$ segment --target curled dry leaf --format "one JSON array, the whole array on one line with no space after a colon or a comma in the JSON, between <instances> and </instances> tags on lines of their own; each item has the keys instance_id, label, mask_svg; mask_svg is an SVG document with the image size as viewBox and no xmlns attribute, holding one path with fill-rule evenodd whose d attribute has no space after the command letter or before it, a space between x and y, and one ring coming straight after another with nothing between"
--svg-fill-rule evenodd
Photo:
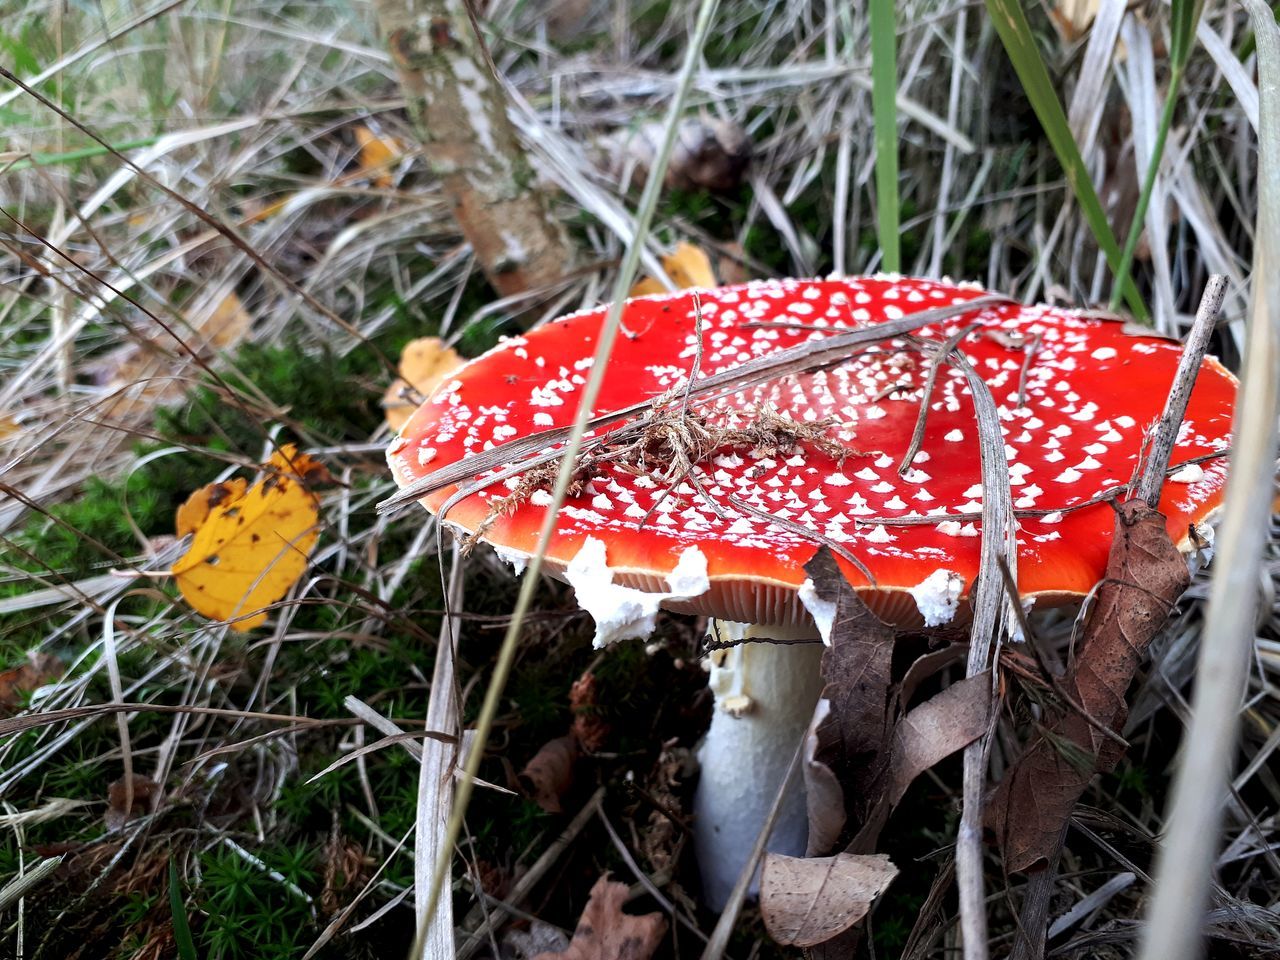
<instances>
[{"instance_id":1,"label":"curled dry leaf","mask_svg":"<svg viewBox=\"0 0 1280 960\"><path fill-rule=\"evenodd\" d=\"M1001 782L989 810L989 822L1003 848L1007 870L1023 872L1043 864L1056 848L1076 803L1094 774L1112 770L1123 754L1121 747L1098 728L1098 724L1119 732L1127 716L1126 694L1147 649L1190 582L1186 560L1170 540L1165 516L1137 499L1117 506L1115 531L1104 580L1098 590L1072 670L1060 683L1084 713L1065 705L1049 717Z\"/></svg>"},{"instance_id":2,"label":"curled dry leaf","mask_svg":"<svg viewBox=\"0 0 1280 960\"><path fill-rule=\"evenodd\" d=\"M661 257L663 269L678 289L709 288L718 285L708 256L701 248L686 242L680 242L672 253ZM634 284L628 297L665 293L666 289L658 280L646 277Z\"/></svg>"},{"instance_id":3,"label":"curled dry leaf","mask_svg":"<svg viewBox=\"0 0 1280 960\"><path fill-rule=\"evenodd\" d=\"M318 504L308 485L328 480L324 466L289 444L277 451L265 467L264 475L249 488L243 480L209 485L193 493L179 510L175 521L179 531L195 534L187 553L176 561L171 571L185 599L197 611L211 619L234 620L237 628L246 631L266 622L265 607L283 597L301 575L318 537Z\"/></svg>"},{"instance_id":4,"label":"curled dry leaf","mask_svg":"<svg viewBox=\"0 0 1280 960\"><path fill-rule=\"evenodd\" d=\"M628 896L627 884L610 881L606 873L595 884L567 949L557 952L543 952L532 960L649 960L666 933L667 922L661 914L630 915L623 912L622 908Z\"/></svg>"},{"instance_id":5,"label":"curled dry leaf","mask_svg":"<svg viewBox=\"0 0 1280 960\"><path fill-rule=\"evenodd\" d=\"M730 120L692 118L681 121L664 180L665 187L683 190L731 191L740 185L750 163L753 147L750 137L744 128ZM614 176L623 177L630 168L632 182L643 183L665 136L665 123L654 122L606 137L600 145L609 154L608 162Z\"/></svg>"},{"instance_id":6,"label":"curled dry leaf","mask_svg":"<svg viewBox=\"0 0 1280 960\"><path fill-rule=\"evenodd\" d=\"M83 371L86 377L109 393L122 392L113 398L106 410L113 418L128 419L153 416L155 407L179 402L187 386L172 376L186 360L188 351L207 360L218 351L230 349L247 338L254 319L232 287L226 286L196 297L184 311L185 329L179 328L186 350L180 351L167 334L148 340L127 343L93 360Z\"/></svg>"},{"instance_id":7,"label":"curled dry leaf","mask_svg":"<svg viewBox=\"0 0 1280 960\"><path fill-rule=\"evenodd\" d=\"M569 697L570 709L574 717L571 732L584 752L595 753L602 749L610 732L609 725L603 721L599 715L598 698L598 683L593 673L587 670L571 687Z\"/></svg>"},{"instance_id":8,"label":"curled dry leaf","mask_svg":"<svg viewBox=\"0 0 1280 960\"><path fill-rule=\"evenodd\" d=\"M423 398L427 397L441 381L464 362L461 356L438 337L424 337L410 341L403 349L398 367L401 376L388 387L383 399L386 421L393 430L400 431ZM416 399L409 394L416 394Z\"/></svg>"},{"instance_id":9,"label":"curled dry leaf","mask_svg":"<svg viewBox=\"0 0 1280 960\"><path fill-rule=\"evenodd\" d=\"M573 769L579 755L578 742L572 734L550 740L540 749L519 774L519 780L531 798L547 813L563 813L562 800L573 785Z\"/></svg>"},{"instance_id":10,"label":"curled dry leaf","mask_svg":"<svg viewBox=\"0 0 1280 960\"><path fill-rule=\"evenodd\" d=\"M28 662L0 672L0 716L11 714L19 707L24 695L60 677L63 671L63 665L59 659L49 654L30 652L28 656Z\"/></svg>"},{"instance_id":11,"label":"curled dry leaf","mask_svg":"<svg viewBox=\"0 0 1280 960\"><path fill-rule=\"evenodd\" d=\"M104 819L107 828L113 831L121 829L129 821L148 814L156 808L163 792L160 784L145 776L133 773L128 780L122 778L111 783L108 788L108 806Z\"/></svg>"},{"instance_id":12,"label":"curled dry leaf","mask_svg":"<svg viewBox=\"0 0 1280 960\"><path fill-rule=\"evenodd\" d=\"M843 853L830 857L805 859L770 853L765 855L761 881L760 908L766 928L773 939L782 945L806 948L825 942L849 929L866 915L875 900L899 872L886 855L858 855Z\"/></svg>"},{"instance_id":13,"label":"curled dry leaf","mask_svg":"<svg viewBox=\"0 0 1280 960\"><path fill-rule=\"evenodd\" d=\"M816 756L820 746L817 730L826 720L830 712L830 702L824 699L819 702L804 741L803 771L808 824L806 857L820 856L833 850L847 822L844 794L841 784L830 767Z\"/></svg>"}]
</instances>

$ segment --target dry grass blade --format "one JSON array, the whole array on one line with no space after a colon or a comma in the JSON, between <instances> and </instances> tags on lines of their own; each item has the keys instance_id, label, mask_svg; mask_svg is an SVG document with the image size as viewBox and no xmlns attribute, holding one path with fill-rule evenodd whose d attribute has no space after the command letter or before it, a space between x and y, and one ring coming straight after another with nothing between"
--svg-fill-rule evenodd
<instances>
[{"instance_id":1,"label":"dry grass blade","mask_svg":"<svg viewBox=\"0 0 1280 960\"><path fill-rule=\"evenodd\" d=\"M1266 538L1274 488L1277 421L1280 403L1280 197L1280 31L1268 6L1259 0L1245 0L1253 21L1257 45L1260 97L1258 177L1259 204L1248 342L1233 425L1235 439L1218 548L1198 666L1192 717L1177 777L1163 845L1155 869L1155 891L1142 944L1141 960L1192 960L1203 952L1204 918L1235 747L1241 693L1255 633L1258 571Z\"/></svg>"},{"instance_id":2,"label":"dry grass blade","mask_svg":"<svg viewBox=\"0 0 1280 960\"><path fill-rule=\"evenodd\" d=\"M952 360L965 374L973 400L980 444L981 480L984 492L981 530L980 571L974 597L974 612L965 677L973 677L990 668L991 651L1000 629L1002 607L1006 602L1001 566L1016 584L1017 572L1016 523L1013 516L1009 468L996 403L988 387L961 352L953 351ZM989 955L982 857L983 802L989 746L989 734L966 746L963 757L962 813L956 841L956 872L965 960L984 960Z\"/></svg>"},{"instance_id":3,"label":"dry grass blade","mask_svg":"<svg viewBox=\"0 0 1280 960\"><path fill-rule=\"evenodd\" d=\"M352 726L358 721L343 719L313 719L292 715L188 705L171 705L140 702L131 703L109 703L44 711L0 720L0 738L24 731L58 723L121 713L150 712L165 714L188 714L213 716L239 720L250 719L310 726Z\"/></svg>"},{"instance_id":4,"label":"dry grass blade","mask_svg":"<svg viewBox=\"0 0 1280 960\"><path fill-rule=\"evenodd\" d=\"M415 866L414 882L416 921L420 928L425 925L423 955L449 957L455 949L452 902L446 897L432 916L427 916L427 893L430 887L432 870L441 856L441 847L452 805L453 768L462 752L453 744L425 742L419 775L414 862ZM456 736L460 726L455 669L455 650L458 640L459 620L448 615L444 620L438 641L425 723L428 730L443 730ZM463 604L463 565L460 546L455 545L446 596L449 611L460 611Z\"/></svg>"},{"instance_id":5,"label":"dry grass blade","mask_svg":"<svg viewBox=\"0 0 1280 960\"><path fill-rule=\"evenodd\" d=\"M0 888L0 911L6 909L8 905L25 896L29 891L54 872L63 861L64 856L57 856L44 859Z\"/></svg>"}]
</instances>

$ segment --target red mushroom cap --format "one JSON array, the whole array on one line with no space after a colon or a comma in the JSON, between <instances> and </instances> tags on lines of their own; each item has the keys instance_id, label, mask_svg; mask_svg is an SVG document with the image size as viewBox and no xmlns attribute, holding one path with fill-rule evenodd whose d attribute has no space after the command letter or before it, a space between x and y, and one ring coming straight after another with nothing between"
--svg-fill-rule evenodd
<instances>
[{"instance_id":1,"label":"red mushroom cap","mask_svg":"<svg viewBox=\"0 0 1280 960\"><path fill-rule=\"evenodd\" d=\"M825 435L849 448L843 463L804 441L786 455L742 447L721 449L699 465L701 483L723 517L686 481L660 501L668 484L617 466L605 466L581 495L567 500L545 554L548 572L561 572L590 536L603 541L618 583L660 591L682 552L694 545L706 555L711 589L699 597L669 606L757 624L802 624L808 619L796 595L819 542L732 506L731 498L816 532L856 556L873 572L876 586L844 559L843 570L881 617L903 623L918 619L909 590L943 568L971 584L979 568L979 522L945 516L980 511L982 497L975 411L962 372L945 364L932 393L924 442L905 476L897 474L916 420L932 356L896 338L830 369L783 377L697 408L712 421L738 426L764 406L800 422L835 419ZM1056 511L1047 515L1019 514L1018 577L1021 593L1055 602L1087 593L1104 574L1114 515L1106 503L1071 509L1100 493L1131 481L1146 430L1160 415L1180 354L1177 342L1131 334L1117 321L1050 307L1009 305L982 309L917 332L941 340L971 323L982 324L959 345L994 393L1004 433L1015 511ZM572 424L607 307L564 317L501 345L460 369L417 410L387 453L397 481L404 486L438 468L529 433ZM760 282L700 292L704 376L824 335L821 329L850 329L984 296L980 288L924 280L878 277ZM698 353L694 294L685 292L631 300L624 310L625 335L615 345L596 411L605 413L661 394L686 381ZM1216 359L1205 359L1170 463L1226 451L1237 381ZM1188 549L1190 525L1203 521L1220 503L1228 466L1224 455L1174 471L1159 502L1173 540ZM549 496L540 492L492 524L483 537L511 557L533 553ZM462 500L445 519L474 531L517 482L508 480ZM940 518L926 525L865 522L865 518L900 518L925 514ZM434 512L456 488L450 486L421 499ZM1030 342L1040 335L1025 374L1025 403L1017 404Z\"/></svg>"}]
</instances>

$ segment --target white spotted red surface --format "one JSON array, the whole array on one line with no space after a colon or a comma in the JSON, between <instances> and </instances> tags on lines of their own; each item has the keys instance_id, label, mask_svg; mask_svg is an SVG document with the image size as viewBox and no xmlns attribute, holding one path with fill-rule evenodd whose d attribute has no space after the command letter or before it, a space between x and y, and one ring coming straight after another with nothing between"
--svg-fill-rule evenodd
<instances>
[{"instance_id":1,"label":"white spotted red surface","mask_svg":"<svg viewBox=\"0 0 1280 960\"><path fill-rule=\"evenodd\" d=\"M930 358L896 339L833 369L777 379L701 409L729 426L766 404L797 420L836 419L827 435L850 448L843 464L804 444L788 457L727 448L701 466L703 484L725 514L724 520L686 483L658 505L643 528L638 525L667 484L617 468L593 481L587 493L566 502L546 554L552 571L563 567L589 535L607 543L609 564L639 585L656 589L684 549L695 544L707 555L713 590L687 608L758 623L804 619L792 597L816 542L732 508L730 496L820 533L862 559L888 594L873 605L896 616L903 591L943 567L971 581L979 566L979 522L944 517L982 509L976 416L963 374L944 364L932 396L924 443L905 477L897 474L917 416ZM1070 507L1130 480L1147 425L1158 419L1180 355L1178 343L1125 333L1120 323L1053 308L1009 306L975 312L918 332L940 339L976 320L984 325L961 344L998 403L1016 510L1062 510L1047 517L1019 517L1018 578L1023 594L1050 597L1084 594L1102 577L1114 518L1110 506ZM572 424L606 310L602 307L558 320L503 344L460 369L418 409L387 453L397 480L403 485L435 469L533 431ZM760 282L701 293L705 375L825 334L776 326L788 322L841 330L982 296L976 286L881 277ZM618 337L597 407L601 413L656 396L685 381L696 354L694 299L688 292L630 301L623 322L632 335ZM1205 361L1172 457L1173 465L1227 448L1236 381L1213 359ZM1175 543L1218 505L1225 482L1226 457L1186 469L1165 485L1161 505ZM516 552L533 552L549 496L539 495L495 523L484 539ZM489 512L489 501L508 492L500 483L452 508L447 520L473 530ZM1025 406L1016 406L1025 351L1007 335L1042 336L1027 373ZM940 519L922 527L863 522L865 518L924 515ZM422 499L432 511L454 490L449 488ZM867 581L852 565L840 561L855 586Z\"/></svg>"}]
</instances>

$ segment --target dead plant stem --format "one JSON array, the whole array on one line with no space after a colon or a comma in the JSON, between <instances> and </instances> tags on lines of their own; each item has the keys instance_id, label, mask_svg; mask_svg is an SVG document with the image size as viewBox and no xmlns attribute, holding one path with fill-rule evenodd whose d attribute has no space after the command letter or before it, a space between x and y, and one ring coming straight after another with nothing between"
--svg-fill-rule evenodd
<instances>
[{"instance_id":1,"label":"dead plant stem","mask_svg":"<svg viewBox=\"0 0 1280 960\"><path fill-rule=\"evenodd\" d=\"M1275 479L1277 415L1280 410L1280 200L1280 31L1268 6L1259 0L1245 0L1255 29L1260 100L1258 175L1258 214L1250 318L1242 375L1233 422L1234 441L1217 555L1198 659L1192 713L1154 876L1155 888L1143 938L1140 960L1192 960L1202 955L1205 918L1236 740L1241 698L1255 634L1259 571L1269 527Z\"/></svg>"},{"instance_id":2,"label":"dead plant stem","mask_svg":"<svg viewBox=\"0 0 1280 960\"><path fill-rule=\"evenodd\" d=\"M1135 495L1153 508L1157 507L1166 476L1166 471L1183 419L1227 290L1227 278L1222 275L1213 275L1208 280L1192 327L1188 335L1162 415L1153 432L1150 448Z\"/></svg>"}]
</instances>

